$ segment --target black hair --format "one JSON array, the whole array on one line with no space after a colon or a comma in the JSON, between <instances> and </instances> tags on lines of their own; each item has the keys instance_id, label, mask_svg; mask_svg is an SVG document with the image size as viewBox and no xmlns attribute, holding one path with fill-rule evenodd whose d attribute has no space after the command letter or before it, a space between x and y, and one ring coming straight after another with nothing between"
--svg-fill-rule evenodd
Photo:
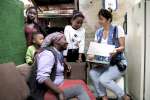
<instances>
[{"instance_id":1,"label":"black hair","mask_svg":"<svg viewBox=\"0 0 150 100\"><path fill-rule=\"evenodd\" d=\"M59 32L63 33L64 32L64 28L62 27L46 27L46 34L47 32L46 36L50 34L55 32Z\"/></svg>"},{"instance_id":2,"label":"black hair","mask_svg":"<svg viewBox=\"0 0 150 100\"><path fill-rule=\"evenodd\" d=\"M100 9L99 14L98 12L98 17L102 16L106 18L108 21L110 18L110 22L112 22L112 11L109 7L108 11L107 9Z\"/></svg>"},{"instance_id":3,"label":"black hair","mask_svg":"<svg viewBox=\"0 0 150 100\"><path fill-rule=\"evenodd\" d=\"M28 14L28 13L31 9L35 9L37 13L37 8L33 6L28 8L27 7L26 14Z\"/></svg>"},{"instance_id":4,"label":"black hair","mask_svg":"<svg viewBox=\"0 0 150 100\"><path fill-rule=\"evenodd\" d=\"M80 17L84 19L85 18L83 14L79 11L77 10L75 10L73 11L72 20L74 20L78 17Z\"/></svg>"},{"instance_id":5,"label":"black hair","mask_svg":"<svg viewBox=\"0 0 150 100\"><path fill-rule=\"evenodd\" d=\"M40 34L44 35L42 33L38 32L33 32L32 35L32 40L36 38L35 37Z\"/></svg>"}]
</instances>

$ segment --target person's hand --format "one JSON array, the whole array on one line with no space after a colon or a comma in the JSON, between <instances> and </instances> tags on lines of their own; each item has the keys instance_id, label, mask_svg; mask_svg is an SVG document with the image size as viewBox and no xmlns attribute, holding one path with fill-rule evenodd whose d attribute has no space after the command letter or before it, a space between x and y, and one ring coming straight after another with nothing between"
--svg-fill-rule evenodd
<instances>
[{"instance_id":1,"label":"person's hand","mask_svg":"<svg viewBox=\"0 0 150 100\"><path fill-rule=\"evenodd\" d=\"M93 60L95 56L91 54L90 53L87 57L88 60Z\"/></svg>"},{"instance_id":2,"label":"person's hand","mask_svg":"<svg viewBox=\"0 0 150 100\"><path fill-rule=\"evenodd\" d=\"M58 94L58 99L61 100L65 100L65 98L63 92L62 92Z\"/></svg>"},{"instance_id":3,"label":"person's hand","mask_svg":"<svg viewBox=\"0 0 150 100\"><path fill-rule=\"evenodd\" d=\"M76 62L81 63L82 62L82 58L80 56Z\"/></svg>"},{"instance_id":4,"label":"person's hand","mask_svg":"<svg viewBox=\"0 0 150 100\"><path fill-rule=\"evenodd\" d=\"M71 72L71 65L66 62L65 65L66 63L67 72Z\"/></svg>"},{"instance_id":5,"label":"person's hand","mask_svg":"<svg viewBox=\"0 0 150 100\"><path fill-rule=\"evenodd\" d=\"M79 41L75 44L79 49L79 45L80 41Z\"/></svg>"},{"instance_id":6,"label":"person's hand","mask_svg":"<svg viewBox=\"0 0 150 100\"><path fill-rule=\"evenodd\" d=\"M31 65L33 64L33 61L31 61L26 64Z\"/></svg>"},{"instance_id":7,"label":"person's hand","mask_svg":"<svg viewBox=\"0 0 150 100\"><path fill-rule=\"evenodd\" d=\"M70 78L71 72L71 65L69 63L65 62L65 73L64 73L67 78Z\"/></svg>"},{"instance_id":8,"label":"person's hand","mask_svg":"<svg viewBox=\"0 0 150 100\"><path fill-rule=\"evenodd\" d=\"M113 52L110 53L110 56L113 57L117 54L117 50L115 49L114 48Z\"/></svg>"}]
</instances>

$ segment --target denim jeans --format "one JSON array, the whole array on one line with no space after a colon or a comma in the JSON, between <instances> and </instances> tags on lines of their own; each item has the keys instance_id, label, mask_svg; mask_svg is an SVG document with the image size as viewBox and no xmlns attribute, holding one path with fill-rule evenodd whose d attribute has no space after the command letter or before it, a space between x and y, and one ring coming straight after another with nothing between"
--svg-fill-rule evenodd
<instances>
[{"instance_id":1,"label":"denim jeans","mask_svg":"<svg viewBox=\"0 0 150 100\"><path fill-rule=\"evenodd\" d=\"M91 79L93 83L97 93L99 97L107 95L106 91L106 87L107 88L113 91L118 97L119 98L120 98L124 95L125 95L124 91L119 87L115 81L116 80L120 78L121 78L121 77L124 73L125 72L120 72L117 67L116 65L114 66L106 66L94 67L94 68L90 70L89 74Z\"/></svg>"},{"instance_id":2,"label":"denim jeans","mask_svg":"<svg viewBox=\"0 0 150 100\"><path fill-rule=\"evenodd\" d=\"M81 85L77 85L73 86L64 90L64 95L67 99L68 100L73 97L77 97L78 99L79 100L90 100L90 98L86 92Z\"/></svg>"}]
</instances>

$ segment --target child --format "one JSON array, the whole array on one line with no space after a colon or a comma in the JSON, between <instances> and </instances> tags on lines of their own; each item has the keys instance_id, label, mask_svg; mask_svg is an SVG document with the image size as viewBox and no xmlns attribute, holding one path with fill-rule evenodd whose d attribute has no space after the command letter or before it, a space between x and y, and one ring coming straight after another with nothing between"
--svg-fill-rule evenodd
<instances>
[{"instance_id":1,"label":"child","mask_svg":"<svg viewBox=\"0 0 150 100\"><path fill-rule=\"evenodd\" d=\"M32 45L32 40L33 38L32 35L33 37L32 33L36 32L40 32L44 35L46 35L46 33L44 27L43 27L38 23L37 18L38 13L36 7L29 7L26 11L27 19L26 17L24 32L25 30L25 33L27 45L28 46Z\"/></svg>"},{"instance_id":2,"label":"child","mask_svg":"<svg viewBox=\"0 0 150 100\"><path fill-rule=\"evenodd\" d=\"M67 25L65 28L64 32L66 39L68 43L68 45L67 50L64 51L65 61L71 62L75 62L77 61L81 62L85 60L85 57L83 56L85 43L85 30L82 26L84 18L83 14L82 13L78 11L74 11L73 14L71 21L71 25Z\"/></svg>"},{"instance_id":3,"label":"child","mask_svg":"<svg viewBox=\"0 0 150 100\"><path fill-rule=\"evenodd\" d=\"M34 61L34 56L36 52L38 52L39 49L44 39L44 38L43 34L36 32L37 33L33 33L33 42L32 40L33 44L34 45L29 46L27 50L25 60L26 58L26 63L30 65L32 65Z\"/></svg>"}]
</instances>

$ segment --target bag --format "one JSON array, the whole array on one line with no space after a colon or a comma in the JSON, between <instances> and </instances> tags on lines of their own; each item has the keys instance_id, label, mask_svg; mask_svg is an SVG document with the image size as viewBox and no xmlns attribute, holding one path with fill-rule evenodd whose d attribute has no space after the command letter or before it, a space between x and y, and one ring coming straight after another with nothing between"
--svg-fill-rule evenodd
<instances>
[{"instance_id":1,"label":"bag","mask_svg":"<svg viewBox=\"0 0 150 100\"><path fill-rule=\"evenodd\" d=\"M125 71L127 67L127 60L126 59L117 59L117 57L115 57L111 59L110 64L110 65L115 66L113 65L117 65L118 70L121 72ZM123 57L125 58L125 56Z\"/></svg>"},{"instance_id":2,"label":"bag","mask_svg":"<svg viewBox=\"0 0 150 100\"><path fill-rule=\"evenodd\" d=\"M126 70L127 66L127 64L126 60L122 60L118 62L117 65L118 68L120 72L122 72Z\"/></svg>"},{"instance_id":3,"label":"bag","mask_svg":"<svg viewBox=\"0 0 150 100\"><path fill-rule=\"evenodd\" d=\"M44 100L44 95L47 90L48 90L47 86L44 85L46 84L39 84L36 79L37 71L36 73L37 69L37 65L36 60L35 58L35 62L33 66L32 67L31 74L28 81L28 85L30 89L30 94L28 98L26 99L29 100ZM50 78L53 82L55 79L56 74L57 62L57 58L56 51L52 48L44 48L41 52L46 49L47 50L52 52L55 58L55 61L54 65L52 69L52 71L50 75Z\"/></svg>"}]
</instances>

